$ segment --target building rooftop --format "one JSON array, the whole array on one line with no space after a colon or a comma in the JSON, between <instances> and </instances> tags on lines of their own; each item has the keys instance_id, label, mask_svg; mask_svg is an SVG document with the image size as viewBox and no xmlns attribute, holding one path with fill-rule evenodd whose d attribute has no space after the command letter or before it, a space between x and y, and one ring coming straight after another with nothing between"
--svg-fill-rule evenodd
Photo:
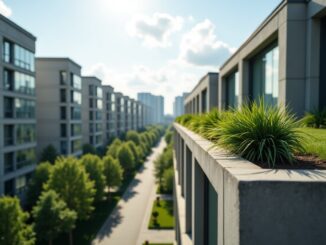
<instances>
[{"instance_id":1,"label":"building rooftop","mask_svg":"<svg viewBox=\"0 0 326 245\"><path fill-rule=\"evenodd\" d=\"M80 65L70 58L66 57L36 57L36 60L51 61L55 62L59 61L68 62L72 63L81 69L81 65Z\"/></svg>"}]
</instances>

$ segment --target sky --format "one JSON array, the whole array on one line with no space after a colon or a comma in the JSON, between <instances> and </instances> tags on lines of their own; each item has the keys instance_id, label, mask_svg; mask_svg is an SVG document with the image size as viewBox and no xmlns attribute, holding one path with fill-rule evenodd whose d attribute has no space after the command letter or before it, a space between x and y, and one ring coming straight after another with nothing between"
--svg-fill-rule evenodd
<instances>
[{"instance_id":1,"label":"sky","mask_svg":"<svg viewBox=\"0 0 326 245\"><path fill-rule=\"evenodd\" d=\"M112 86L118 91L133 98L137 98L137 92L148 92L165 97L165 113L172 113L174 97L190 91L207 72L218 72L220 67L225 61L249 36L280 2L280 0L270 0L266 1L258 0L245 1L241 0L96 0L55 0L50 1L38 0L0 0L0 12L30 32L37 37L36 56L41 57L69 57L82 66L82 75L94 75L102 79L103 84L108 84Z\"/></svg>"}]
</instances>

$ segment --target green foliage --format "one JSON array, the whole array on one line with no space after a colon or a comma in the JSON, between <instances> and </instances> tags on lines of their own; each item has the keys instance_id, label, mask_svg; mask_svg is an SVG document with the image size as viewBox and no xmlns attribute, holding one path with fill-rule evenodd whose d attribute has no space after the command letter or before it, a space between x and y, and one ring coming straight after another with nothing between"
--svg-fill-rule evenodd
<instances>
[{"instance_id":1,"label":"green foliage","mask_svg":"<svg viewBox=\"0 0 326 245\"><path fill-rule=\"evenodd\" d=\"M154 163L154 170L155 176L159 184L160 190L161 192L165 192L167 191L164 186L164 176L165 172L171 169L173 173L172 167L173 169L173 150L171 145L168 145L164 150L163 152Z\"/></svg>"},{"instance_id":2,"label":"green foliage","mask_svg":"<svg viewBox=\"0 0 326 245\"><path fill-rule=\"evenodd\" d=\"M219 123L223 117L224 114L225 116L227 112L222 113L216 109L213 109L212 111L208 113L203 115L201 120L200 121L199 130L198 128L198 133L209 140L214 141L218 139L216 136L217 135L216 132L219 126Z\"/></svg>"},{"instance_id":3,"label":"green foliage","mask_svg":"<svg viewBox=\"0 0 326 245\"><path fill-rule=\"evenodd\" d=\"M135 165L135 159L130 148L127 144L123 144L119 149L117 156L117 158L119 161L124 170L124 174L128 174L129 173L134 169Z\"/></svg>"},{"instance_id":4,"label":"green foliage","mask_svg":"<svg viewBox=\"0 0 326 245\"><path fill-rule=\"evenodd\" d=\"M94 186L96 191L95 200L96 201L100 201L103 199L106 183L105 177L104 174L104 166L103 162L99 157L95 155L87 154L82 157L80 161L85 168L86 171L89 175L90 180L94 181Z\"/></svg>"},{"instance_id":5,"label":"green foliage","mask_svg":"<svg viewBox=\"0 0 326 245\"><path fill-rule=\"evenodd\" d=\"M121 185L123 177L123 170L118 160L111 157L112 156L108 156L103 159L104 167L104 171L106 179L106 183L108 187L109 190L114 187L118 187Z\"/></svg>"},{"instance_id":6,"label":"green foliage","mask_svg":"<svg viewBox=\"0 0 326 245\"><path fill-rule=\"evenodd\" d=\"M83 154L91 154L95 155L97 152L94 146L90 144L84 144L82 148Z\"/></svg>"},{"instance_id":7,"label":"green foliage","mask_svg":"<svg viewBox=\"0 0 326 245\"><path fill-rule=\"evenodd\" d=\"M137 145L139 145L141 140L140 141L140 137L139 134L135 131L128 131L126 136L126 140L128 141L132 141Z\"/></svg>"},{"instance_id":8,"label":"green foliage","mask_svg":"<svg viewBox=\"0 0 326 245\"><path fill-rule=\"evenodd\" d=\"M56 149L53 145L49 145L43 149L42 154L41 152L40 162L49 162L53 165L59 155Z\"/></svg>"},{"instance_id":9,"label":"green foliage","mask_svg":"<svg viewBox=\"0 0 326 245\"><path fill-rule=\"evenodd\" d=\"M175 119L176 122L186 127L187 127L187 125L191 122L194 117L194 115L189 114L185 114L181 116L180 116Z\"/></svg>"},{"instance_id":10,"label":"green foliage","mask_svg":"<svg viewBox=\"0 0 326 245\"><path fill-rule=\"evenodd\" d=\"M38 199L44 187L44 185L48 180L50 176L53 166L49 162L45 162L38 165L35 170L33 176L28 184L27 193L26 199L27 203L30 207L34 206Z\"/></svg>"},{"instance_id":11,"label":"green foliage","mask_svg":"<svg viewBox=\"0 0 326 245\"><path fill-rule=\"evenodd\" d=\"M172 140L173 132L170 130L168 130L167 133L166 133L164 138L167 144L171 144Z\"/></svg>"},{"instance_id":12,"label":"green foliage","mask_svg":"<svg viewBox=\"0 0 326 245\"><path fill-rule=\"evenodd\" d=\"M18 198L6 197L0 197L0 237L2 245L31 245L35 244L35 235L31 226L26 224L26 222L29 216L28 213L23 212L20 206Z\"/></svg>"},{"instance_id":13,"label":"green foliage","mask_svg":"<svg viewBox=\"0 0 326 245\"><path fill-rule=\"evenodd\" d=\"M160 200L159 202L155 201L153 205L151 218L148 227L150 229L173 229L174 227L173 205L173 201L169 200Z\"/></svg>"},{"instance_id":14,"label":"green foliage","mask_svg":"<svg viewBox=\"0 0 326 245\"><path fill-rule=\"evenodd\" d=\"M173 191L174 172L172 168L171 168L164 170L163 179L163 185L164 191L168 193L172 193Z\"/></svg>"},{"instance_id":15,"label":"green foliage","mask_svg":"<svg viewBox=\"0 0 326 245\"><path fill-rule=\"evenodd\" d=\"M130 149L134 157L135 161L135 163L139 164L140 163L142 159L141 156L142 158L142 152L141 154L140 150L133 141L129 141L125 143Z\"/></svg>"},{"instance_id":16,"label":"green foliage","mask_svg":"<svg viewBox=\"0 0 326 245\"><path fill-rule=\"evenodd\" d=\"M74 229L77 216L76 212L69 210L65 202L59 198L59 195L55 191L51 190L46 192L43 192L36 206L34 207L32 212L33 214L35 225L34 227L37 235L38 240L43 241L49 241L51 245L52 240L56 238L59 234L64 232L67 233Z\"/></svg>"},{"instance_id":17,"label":"green foliage","mask_svg":"<svg viewBox=\"0 0 326 245\"><path fill-rule=\"evenodd\" d=\"M269 167L273 167L277 164L288 163L294 163L294 153L298 151L302 151L301 142L301 136L297 129L298 125L295 120L294 116L288 113L286 109L282 109L278 107L266 106L262 100L258 103L254 102L251 106L245 105L239 110L228 114L219 124L218 130L216 132L216 138L220 138L217 143L234 153L239 155L250 161L256 162L267 163Z\"/></svg>"},{"instance_id":18,"label":"green foliage","mask_svg":"<svg viewBox=\"0 0 326 245\"><path fill-rule=\"evenodd\" d=\"M307 127L312 127L317 128L326 127L326 108L322 109L324 110L320 110L316 109L306 114L302 121Z\"/></svg>"},{"instance_id":19,"label":"green foliage","mask_svg":"<svg viewBox=\"0 0 326 245\"><path fill-rule=\"evenodd\" d=\"M118 153L120 146L121 148L122 142L122 141L118 139L115 139L109 146L107 150L107 151L106 155L109 155L115 158L117 158Z\"/></svg>"},{"instance_id":20,"label":"green foliage","mask_svg":"<svg viewBox=\"0 0 326 245\"><path fill-rule=\"evenodd\" d=\"M49 180L46 186L46 190L53 190L57 192L62 200L65 201L69 209L74 210L77 214L77 219L87 219L93 210L93 204L95 192L94 186L94 182L90 180L88 175L84 167L79 163L77 159L70 157L66 158L59 158L55 164Z\"/></svg>"}]
</instances>

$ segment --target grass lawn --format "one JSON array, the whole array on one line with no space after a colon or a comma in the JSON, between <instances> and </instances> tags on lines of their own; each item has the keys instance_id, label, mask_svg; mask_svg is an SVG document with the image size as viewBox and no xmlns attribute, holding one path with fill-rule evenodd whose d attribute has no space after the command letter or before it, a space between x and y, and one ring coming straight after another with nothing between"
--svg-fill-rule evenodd
<instances>
[{"instance_id":1,"label":"grass lawn","mask_svg":"<svg viewBox=\"0 0 326 245\"><path fill-rule=\"evenodd\" d=\"M153 205L152 212L153 215L153 212L157 211L159 214L157 218L157 222L155 223L152 214L151 216L148 228L151 229L173 229L174 227L173 205L173 200L160 200L159 202L155 201Z\"/></svg>"},{"instance_id":2,"label":"grass lawn","mask_svg":"<svg viewBox=\"0 0 326 245\"><path fill-rule=\"evenodd\" d=\"M306 151L310 154L317 155L320 159L325 160L326 160L326 129L303 128L302 128L301 130L307 135L305 138L304 146Z\"/></svg>"},{"instance_id":3,"label":"grass lawn","mask_svg":"<svg viewBox=\"0 0 326 245\"><path fill-rule=\"evenodd\" d=\"M74 244L81 245L89 245L95 239L96 235L117 204L120 199L127 188L133 179L134 179L135 173L124 180L122 185L119 191L115 193L111 193L109 201L106 199L94 205L95 208L90 218L86 221L77 221L76 228L73 233ZM69 244L68 234L64 234L54 241L53 244L56 245Z\"/></svg>"}]
</instances>

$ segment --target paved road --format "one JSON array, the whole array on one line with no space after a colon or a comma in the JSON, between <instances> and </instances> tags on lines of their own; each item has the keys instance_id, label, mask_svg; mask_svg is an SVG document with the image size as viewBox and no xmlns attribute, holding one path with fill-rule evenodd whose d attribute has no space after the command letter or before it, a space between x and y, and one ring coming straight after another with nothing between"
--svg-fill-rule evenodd
<instances>
[{"instance_id":1,"label":"paved road","mask_svg":"<svg viewBox=\"0 0 326 245\"><path fill-rule=\"evenodd\" d=\"M137 174L113 212L101 229L97 235L96 239L93 242L94 245L136 245L142 226L148 205L153 200L150 200L153 193L153 188L155 185L155 179L153 173L153 162L163 150L166 145L165 141L161 140L159 146L153 149L153 153L149 156L142 169Z\"/></svg>"}]
</instances>

